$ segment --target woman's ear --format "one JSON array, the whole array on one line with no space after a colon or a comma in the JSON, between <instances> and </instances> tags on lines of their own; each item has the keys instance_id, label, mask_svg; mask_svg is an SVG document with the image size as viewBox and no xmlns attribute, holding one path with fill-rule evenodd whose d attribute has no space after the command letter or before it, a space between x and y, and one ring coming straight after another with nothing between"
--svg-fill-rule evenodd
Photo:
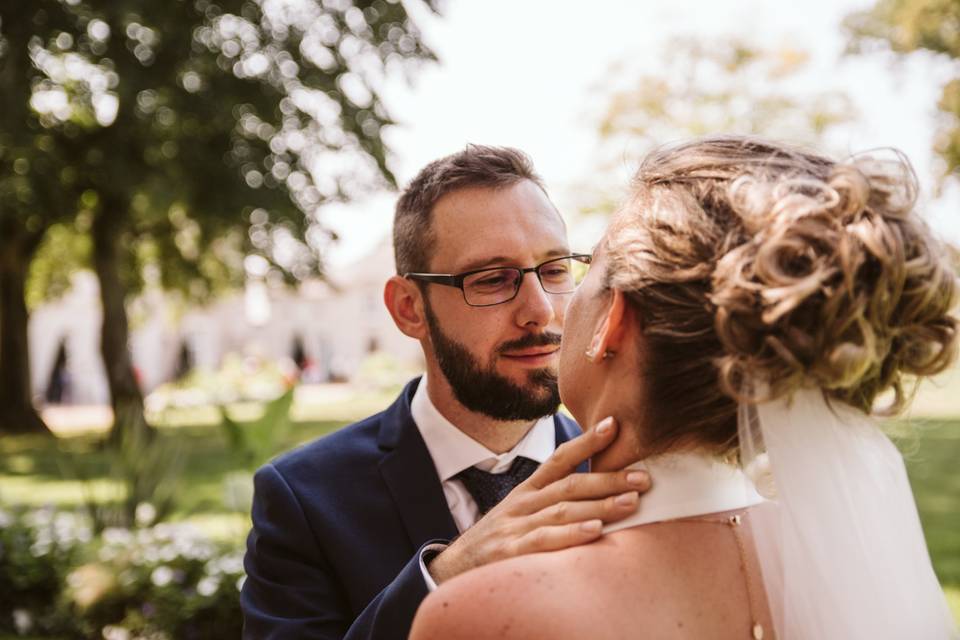
<instances>
[{"instance_id":1,"label":"woman's ear","mask_svg":"<svg viewBox=\"0 0 960 640\"><path fill-rule=\"evenodd\" d=\"M586 353L587 357L592 361L608 358L619 350L623 341L629 315L629 311L625 296L621 291L613 288L606 311L602 315L593 335L590 346Z\"/></svg>"},{"instance_id":2,"label":"woman's ear","mask_svg":"<svg viewBox=\"0 0 960 640\"><path fill-rule=\"evenodd\" d=\"M429 333L424 310L424 302L420 288L413 282L396 274L386 282L384 289L384 302L391 316L399 330L406 335L419 340L425 338Z\"/></svg>"}]
</instances>

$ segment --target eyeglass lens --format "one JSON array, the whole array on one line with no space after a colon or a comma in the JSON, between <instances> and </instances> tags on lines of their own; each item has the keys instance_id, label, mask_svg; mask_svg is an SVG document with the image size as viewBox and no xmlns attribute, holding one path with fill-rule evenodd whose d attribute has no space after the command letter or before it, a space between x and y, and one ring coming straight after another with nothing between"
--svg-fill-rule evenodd
<instances>
[{"instance_id":1,"label":"eyeglass lens","mask_svg":"<svg viewBox=\"0 0 960 640\"><path fill-rule=\"evenodd\" d=\"M516 295L523 274L517 268L488 269L468 276L463 281L463 290L468 304L481 306L496 304L507 301ZM546 292L554 294L571 293L584 278L589 268L588 264L573 258L566 257L542 263L537 270L541 284Z\"/></svg>"}]
</instances>

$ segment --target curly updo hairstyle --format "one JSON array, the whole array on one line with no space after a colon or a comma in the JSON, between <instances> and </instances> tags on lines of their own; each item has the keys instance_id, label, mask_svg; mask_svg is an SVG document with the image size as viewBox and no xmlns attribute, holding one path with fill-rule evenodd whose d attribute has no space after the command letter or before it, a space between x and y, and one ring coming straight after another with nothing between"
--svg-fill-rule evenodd
<instances>
[{"instance_id":1,"label":"curly updo hairstyle","mask_svg":"<svg viewBox=\"0 0 960 640\"><path fill-rule=\"evenodd\" d=\"M907 159L899 153L860 155L841 163L785 145L751 137L715 137L660 149L647 156L635 177L632 196L614 222L601 247L607 259L606 286L623 292L638 313L644 337L643 364L649 402L647 445L653 452L687 440L727 454L737 449L737 402L755 403L786 396L800 388L820 387L827 396L869 413L896 413L906 403L905 377L937 374L949 366L956 352L958 320L950 314L956 300L957 274L946 253L913 209L917 194L916 177ZM892 390L892 403L878 408L878 395Z\"/></svg>"}]
</instances>

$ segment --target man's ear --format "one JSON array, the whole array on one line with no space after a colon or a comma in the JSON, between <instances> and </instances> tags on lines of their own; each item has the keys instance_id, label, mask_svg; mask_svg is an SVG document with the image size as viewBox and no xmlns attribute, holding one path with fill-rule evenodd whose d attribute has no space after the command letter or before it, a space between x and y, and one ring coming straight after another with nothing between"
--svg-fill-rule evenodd
<instances>
[{"instance_id":1,"label":"man's ear","mask_svg":"<svg viewBox=\"0 0 960 640\"><path fill-rule=\"evenodd\" d=\"M385 305L398 329L407 336L419 340L424 339L428 334L428 327L424 310L424 302L421 290L416 283L400 276L395 274L386 282L383 295Z\"/></svg>"},{"instance_id":2,"label":"man's ear","mask_svg":"<svg viewBox=\"0 0 960 640\"><path fill-rule=\"evenodd\" d=\"M610 296L607 309L602 315L595 329L587 354L590 359L595 361L604 358L607 353L615 353L621 348L629 319L630 311L623 293L617 289L613 289Z\"/></svg>"}]
</instances>

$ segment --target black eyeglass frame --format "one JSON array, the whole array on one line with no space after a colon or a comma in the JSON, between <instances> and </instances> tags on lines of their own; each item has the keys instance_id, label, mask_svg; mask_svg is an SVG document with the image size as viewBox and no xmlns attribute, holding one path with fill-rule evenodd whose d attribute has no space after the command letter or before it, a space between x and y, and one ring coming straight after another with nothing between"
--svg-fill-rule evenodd
<instances>
[{"instance_id":1,"label":"black eyeglass frame","mask_svg":"<svg viewBox=\"0 0 960 640\"><path fill-rule=\"evenodd\" d=\"M554 295L564 295L574 292L578 284L568 291L560 292L551 292L544 286L539 269L556 261L573 259L589 266L592 261L592 255L586 254L572 254L551 258L531 268L509 267L488 267L469 271L457 274L444 274L409 272L402 275L407 279L459 288L467 305L474 307L488 307L507 303L516 298L522 285L525 275L532 272L536 274L538 282L545 292ZM514 289L513 295L506 299L498 302L486 304L474 304L469 302L463 283L466 278L478 273L498 271L509 270L519 273Z\"/></svg>"}]
</instances>

